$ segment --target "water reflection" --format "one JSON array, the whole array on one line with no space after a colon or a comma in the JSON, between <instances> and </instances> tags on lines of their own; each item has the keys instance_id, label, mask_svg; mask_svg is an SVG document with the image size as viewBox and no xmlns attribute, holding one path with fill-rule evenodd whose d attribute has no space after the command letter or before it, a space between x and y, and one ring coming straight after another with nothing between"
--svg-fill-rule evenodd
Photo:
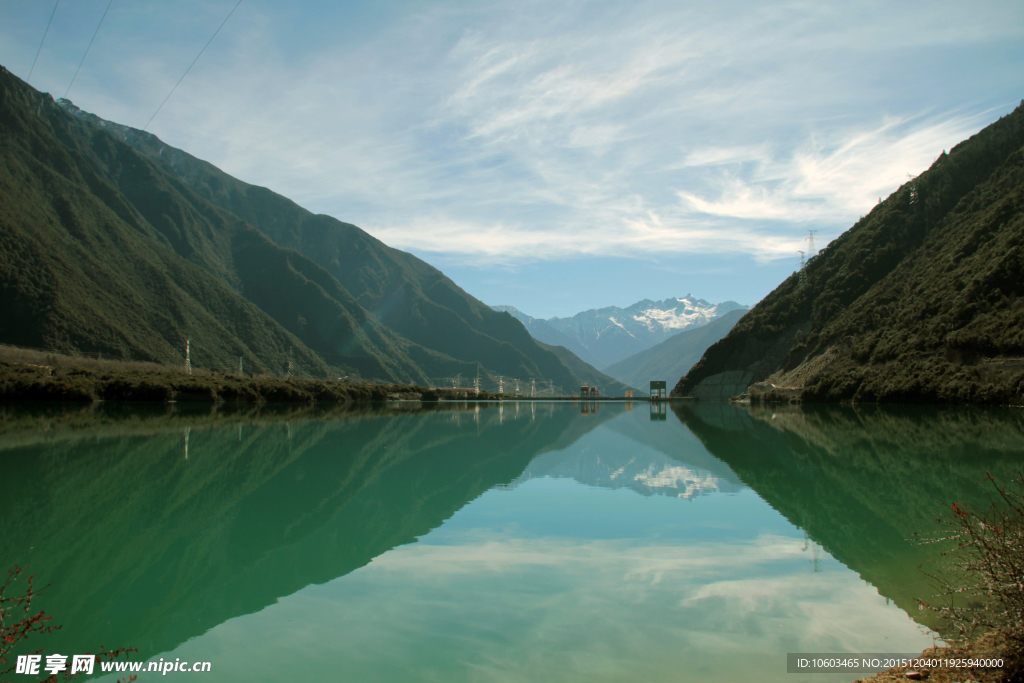
<instances>
[{"instance_id":1,"label":"water reflection","mask_svg":"<svg viewBox=\"0 0 1024 683\"><path fill-rule=\"evenodd\" d=\"M1015 476L1024 462L1024 419L1019 410L1001 409L864 406L856 409L836 406L781 407L749 410L719 402L675 403L672 409L712 454L735 471L743 482L833 556L858 573L918 621L936 627L932 613L919 611L917 603L935 592L918 567L936 559L936 547L918 544L915 539L943 528L935 520L947 514L953 500L984 506L992 500L992 490L985 480L988 472L1005 482Z\"/></svg>"},{"instance_id":2,"label":"water reflection","mask_svg":"<svg viewBox=\"0 0 1024 683\"><path fill-rule=\"evenodd\" d=\"M786 651L911 651L931 642L914 623L926 550L907 541L915 531L926 531L949 501L984 499L983 473L1014 474L1024 452L1024 434L1017 413L996 411L858 410L747 411L722 404L651 404L651 414L612 402L526 403L398 405L368 409L190 407L0 410L0 561L26 565L51 587L39 603L67 626L45 645L50 652L78 652L103 644L137 646L142 654L216 661L219 681L338 676L354 680L647 680L785 680Z\"/></svg>"},{"instance_id":3,"label":"water reflection","mask_svg":"<svg viewBox=\"0 0 1024 683\"><path fill-rule=\"evenodd\" d=\"M0 411L0 559L5 567L22 564L37 574L37 584L53 584L39 600L40 607L58 615L66 628L50 637L48 650L61 652L112 643L132 643L143 657L162 652L233 617L257 611L310 584L323 583L352 571L396 546L417 540L487 489L513 481L537 453L570 444L601 421L581 421L568 412L544 412L544 419L531 419L535 413L495 405L441 403L327 410L286 408L242 409L87 408L26 410L8 406Z\"/></svg>"}]
</instances>

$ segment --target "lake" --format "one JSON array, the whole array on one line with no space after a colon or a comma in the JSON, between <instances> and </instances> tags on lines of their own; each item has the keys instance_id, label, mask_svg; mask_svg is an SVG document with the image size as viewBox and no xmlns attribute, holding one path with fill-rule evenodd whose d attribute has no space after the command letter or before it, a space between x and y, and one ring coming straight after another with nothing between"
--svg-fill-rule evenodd
<instances>
[{"instance_id":1,"label":"lake","mask_svg":"<svg viewBox=\"0 0 1024 683\"><path fill-rule=\"evenodd\" d=\"M358 408L99 406L0 406L0 568L23 564L46 588L32 605L53 615L62 630L27 642L50 653L75 654L122 646L138 648L136 658L212 662L205 680L496 681L793 681L785 666L787 652L917 652L934 644L936 622L917 603L936 592L919 566L935 557L937 548L913 540L942 528L936 522L954 500L981 505L990 495L986 471L1008 482L1024 461L1024 423L1017 409L820 407L750 410L721 403L507 402L503 403L400 403ZM864 674L805 674L800 681L850 681Z\"/></svg>"}]
</instances>

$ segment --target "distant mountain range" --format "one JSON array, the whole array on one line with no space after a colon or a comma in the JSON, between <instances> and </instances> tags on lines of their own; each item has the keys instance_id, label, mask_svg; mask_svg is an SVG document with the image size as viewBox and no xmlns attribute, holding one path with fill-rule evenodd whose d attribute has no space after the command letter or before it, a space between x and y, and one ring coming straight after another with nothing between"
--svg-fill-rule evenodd
<instances>
[{"instance_id":1,"label":"distant mountain range","mask_svg":"<svg viewBox=\"0 0 1024 683\"><path fill-rule=\"evenodd\" d=\"M222 371L237 369L240 357L247 372L279 374L288 371L320 378L341 374L404 383L430 384L440 377L480 375L490 390L498 376L551 382L567 391L580 384L616 383L580 361L572 372L557 353L538 344L517 321L482 304L433 267L407 253L388 247L356 226L310 212L265 188L249 185L143 131L104 120L35 90L0 66L0 343L99 353L107 357L182 364L186 339L191 341L192 365Z\"/></svg>"},{"instance_id":2,"label":"distant mountain range","mask_svg":"<svg viewBox=\"0 0 1024 683\"><path fill-rule=\"evenodd\" d=\"M1024 101L1014 111L938 157L928 170L907 182L808 262L802 273L791 276L746 314L728 335L713 345L675 388L672 395L719 398L742 393L754 383L766 382L759 390L777 392L779 386L805 400L1022 404L1024 400L1024 205Z\"/></svg>"},{"instance_id":3,"label":"distant mountain range","mask_svg":"<svg viewBox=\"0 0 1024 683\"><path fill-rule=\"evenodd\" d=\"M534 318L511 306L503 305L492 307L498 311L507 312L522 322L534 338L547 344L565 347L585 361L603 370L615 363L647 349L684 330L701 326L728 312L747 308L733 301L713 304L689 294L684 297L656 301L645 299L626 308L613 306L585 311L568 318L553 317L546 320Z\"/></svg>"},{"instance_id":4,"label":"distant mountain range","mask_svg":"<svg viewBox=\"0 0 1024 683\"><path fill-rule=\"evenodd\" d=\"M606 368L606 373L626 384L647 389L651 380L665 380L671 388L700 360L707 348L725 336L746 313L748 309L737 309L720 316L705 325L687 329L650 348L633 355Z\"/></svg>"}]
</instances>

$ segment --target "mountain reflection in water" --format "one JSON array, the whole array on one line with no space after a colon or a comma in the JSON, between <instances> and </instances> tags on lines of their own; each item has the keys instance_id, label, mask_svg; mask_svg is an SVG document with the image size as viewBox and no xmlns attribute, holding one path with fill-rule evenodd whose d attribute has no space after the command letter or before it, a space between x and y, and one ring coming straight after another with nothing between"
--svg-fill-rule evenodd
<instances>
[{"instance_id":1,"label":"mountain reflection in water","mask_svg":"<svg viewBox=\"0 0 1024 683\"><path fill-rule=\"evenodd\" d=\"M570 443L599 424L538 403L510 409L509 405L441 403L410 406L344 408L331 412L270 407L262 411L220 412L114 408L35 411L4 407L0 435L0 557L4 566L23 565L36 574L36 585L53 584L37 603L67 626L49 637L48 651L81 649L84 634L95 644L130 643L145 657L167 650L227 619L256 611L308 585L322 583L348 573L394 547L417 540L487 489L513 481L536 454Z\"/></svg>"},{"instance_id":2,"label":"mountain reflection in water","mask_svg":"<svg viewBox=\"0 0 1024 683\"><path fill-rule=\"evenodd\" d=\"M1024 416L1016 409L963 407L943 408L916 406L792 406L745 409L722 402L674 403L674 412L711 452L734 470L762 498L844 564L854 570L914 618L932 627L937 626L932 612L918 610L918 602L936 592L919 567L931 570L938 548L918 541L943 529L937 518L949 519L949 507L955 500L987 508L994 492L987 480L988 473L1005 483L1011 481L1024 463Z\"/></svg>"},{"instance_id":3,"label":"mountain reflection in water","mask_svg":"<svg viewBox=\"0 0 1024 683\"><path fill-rule=\"evenodd\" d=\"M914 619L924 620L914 601L930 592L917 568L933 551L907 540L930 529L952 500L984 501L984 471L1009 478L1024 454L1022 424L1013 411L912 409L747 411L722 404L678 404L649 420L647 405L520 403L499 404L401 404L356 408L0 408L0 561L27 566L39 585L53 583L37 603L66 627L39 645L51 652L80 652L103 645L139 647L141 658L215 651L223 668L233 648L255 654L265 637L282 638L279 666L287 667L289 647L348 668L361 679L407 679L412 672L459 679L527 679L544 666L548 680L624 680L642 669L644 680L661 680L685 661L741 648L728 667L756 667L757 652L782 652L810 644L840 648L875 630L914 647L925 640L884 607L867 605L863 590L890 598ZM846 630L822 635L831 602L848 611ZM325 675L312 661L303 675ZM825 567L820 579L795 578ZM833 556L874 587L866 587Z\"/></svg>"}]
</instances>

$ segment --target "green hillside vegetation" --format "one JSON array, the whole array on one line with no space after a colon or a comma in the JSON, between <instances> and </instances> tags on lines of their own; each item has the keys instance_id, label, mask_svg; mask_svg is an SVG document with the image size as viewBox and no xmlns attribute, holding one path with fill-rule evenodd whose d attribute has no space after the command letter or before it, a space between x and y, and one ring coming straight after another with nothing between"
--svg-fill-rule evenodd
<instances>
[{"instance_id":1,"label":"green hillside vegetation","mask_svg":"<svg viewBox=\"0 0 1024 683\"><path fill-rule=\"evenodd\" d=\"M475 400L495 400L512 397L485 392L475 392L471 395L450 389L435 389L419 386L328 380L315 380L292 377L242 376L216 372L189 374L182 372L122 372L110 370L95 370L78 367L50 369L43 367L12 364L0 361L0 400L59 401L119 401L278 402L363 402L399 399L434 401L471 398Z\"/></svg>"},{"instance_id":2,"label":"green hillside vegetation","mask_svg":"<svg viewBox=\"0 0 1024 683\"><path fill-rule=\"evenodd\" d=\"M538 378L568 387L580 381L553 353L537 346L520 323L477 302L435 269L408 254L387 247L355 226L312 214L268 190L247 185L147 134L105 121L35 91L0 66L0 204L0 317L0 342L67 351L101 352L111 357L181 365L185 339L192 340L192 365L226 372L237 367L239 356L248 372L284 374L290 365L294 372L313 377L350 375L392 383L429 384L432 378L455 376Z\"/></svg>"},{"instance_id":3,"label":"green hillside vegetation","mask_svg":"<svg viewBox=\"0 0 1024 683\"><path fill-rule=\"evenodd\" d=\"M648 386L651 380L666 380L671 387L698 362L708 347L724 337L731 330L747 311L743 309L729 312L700 327L685 330L650 348L633 355L606 368L606 373L631 386L642 387Z\"/></svg>"},{"instance_id":4,"label":"green hillside vegetation","mask_svg":"<svg viewBox=\"0 0 1024 683\"><path fill-rule=\"evenodd\" d=\"M68 115L46 96L33 91L4 70L0 72L0 202L0 316L4 320L3 341L20 345L105 352L110 356L181 364L185 339L192 339L194 364L205 367L236 367L239 356L250 371L284 373L290 360L297 371L323 377L332 374L323 360L272 317L237 292L238 279L214 257L217 251L203 248L197 235L225 240L239 236L223 229L230 217L212 214L207 221L171 192L163 191L159 215L151 214L160 231L103 174L105 166L97 160L123 157L123 165L132 169L122 181L137 186L159 178L149 164L108 135ZM237 240L241 261L260 239L270 248L270 242L250 228L249 240ZM308 302L295 301L298 310ZM190 262L172 248L192 258Z\"/></svg>"},{"instance_id":5,"label":"green hillside vegetation","mask_svg":"<svg viewBox=\"0 0 1024 683\"><path fill-rule=\"evenodd\" d=\"M277 245L294 250L322 267L375 319L419 347L405 350L430 376L475 375L476 366L453 364L452 358L479 364L486 374L552 380L556 385L570 387L581 380L566 368L553 352L538 345L520 323L506 313L498 313L468 294L437 269L410 254L387 246L356 226L325 215L315 215L269 189L244 183L214 166L166 144L153 135L99 119L65 102L64 106L78 116L124 140L176 182L180 193L196 196L257 228Z\"/></svg>"},{"instance_id":6,"label":"green hillside vegetation","mask_svg":"<svg viewBox=\"0 0 1024 683\"><path fill-rule=\"evenodd\" d=\"M574 386L564 387L568 394L576 393L581 385L598 387L602 396L623 397L626 390L633 389L638 397L647 393L633 388L641 386L625 383L605 373L599 371L581 359L571 351L561 346L552 346L538 341L537 344L555 354L559 359L573 374L577 379L578 384Z\"/></svg>"},{"instance_id":7,"label":"green hillside vegetation","mask_svg":"<svg viewBox=\"0 0 1024 683\"><path fill-rule=\"evenodd\" d=\"M1024 283L1024 103L1016 110L940 156L926 172L901 187L806 265L806 286L795 273L749 312L726 337L708 349L703 359L675 386L672 396L689 395L716 376L729 371L751 372L752 382L767 380L780 387L793 387L804 400L837 401L1024 403L1024 300Z\"/></svg>"}]
</instances>

